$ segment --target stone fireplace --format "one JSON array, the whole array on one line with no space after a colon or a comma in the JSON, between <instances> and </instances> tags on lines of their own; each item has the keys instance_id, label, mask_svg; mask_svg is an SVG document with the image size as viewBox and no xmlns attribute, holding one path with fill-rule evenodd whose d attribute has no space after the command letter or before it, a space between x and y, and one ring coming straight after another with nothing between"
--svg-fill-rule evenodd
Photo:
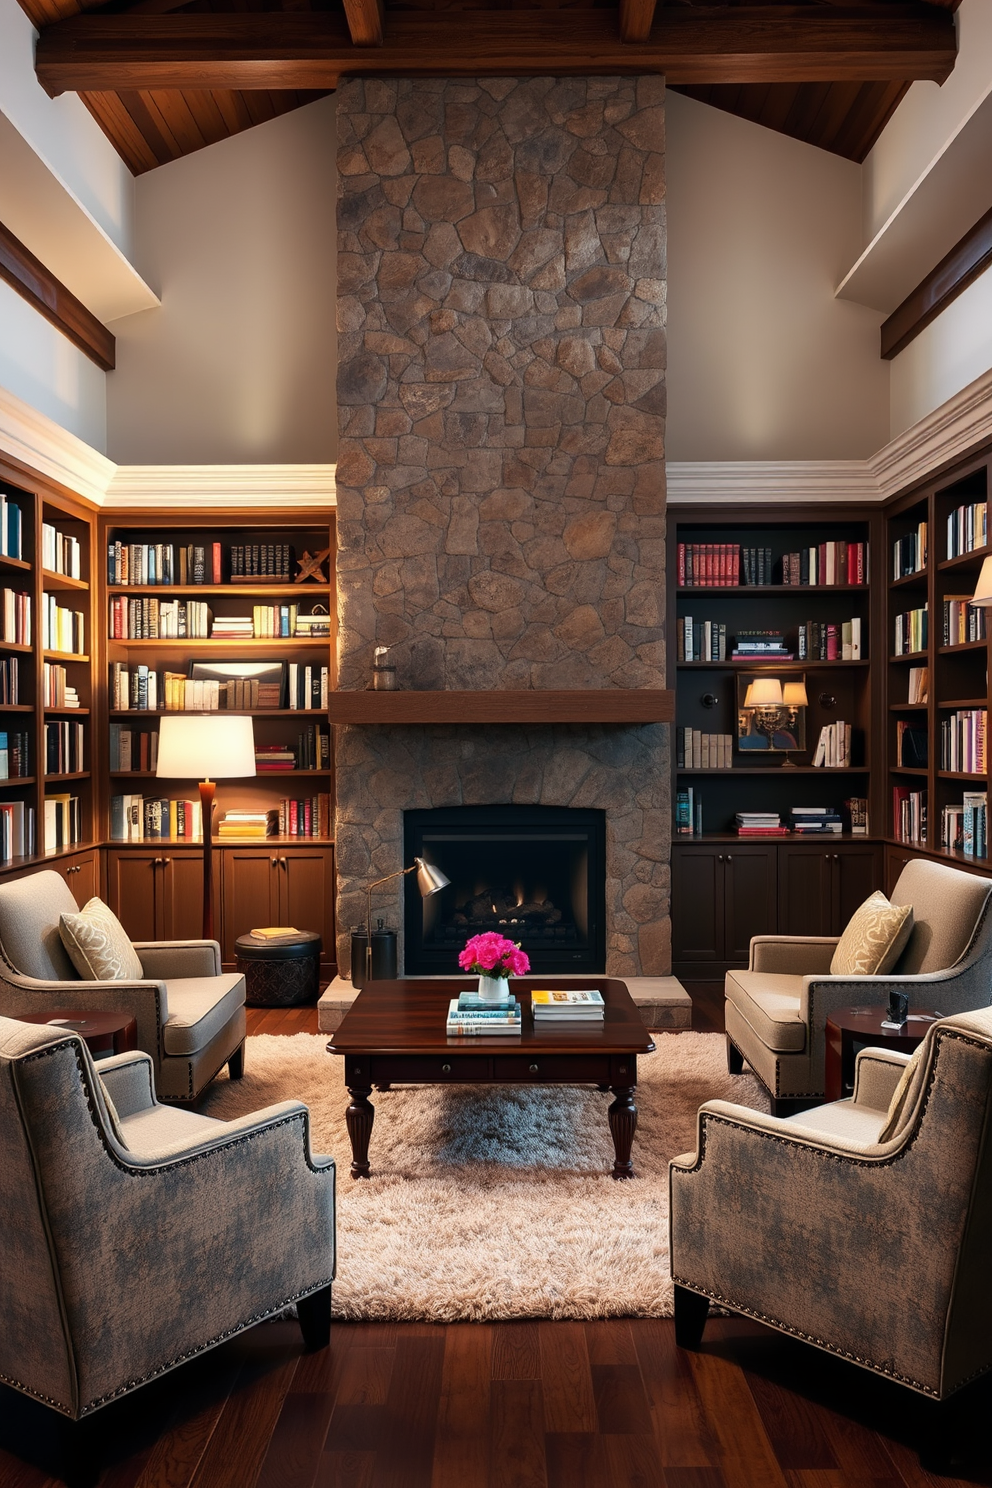
<instances>
[{"instance_id":1,"label":"stone fireplace","mask_svg":"<svg viewBox=\"0 0 992 1488\"><path fill-rule=\"evenodd\" d=\"M424 692L663 688L665 331L664 87L657 77L353 80L339 88L339 449L338 473L339 688L366 689L375 646L388 646L400 687ZM659 975L670 970L668 731L660 724L553 723L548 722L338 726L336 756L339 965L348 966L347 934L364 919L364 885L404 866L404 811L513 805L601 811L605 825L605 970L618 975ZM403 890L399 880L376 899L375 912L400 930Z\"/></svg>"}]
</instances>

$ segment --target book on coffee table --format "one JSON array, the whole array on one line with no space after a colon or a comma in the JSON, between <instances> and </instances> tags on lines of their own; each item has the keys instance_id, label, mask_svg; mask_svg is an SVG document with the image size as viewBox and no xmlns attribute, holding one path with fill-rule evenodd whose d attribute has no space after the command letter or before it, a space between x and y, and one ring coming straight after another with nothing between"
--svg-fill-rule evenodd
<instances>
[{"instance_id":1,"label":"book on coffee table","mask_svg":"<svg viewBox=\"0 0 992 1488\"><path fill-rule=\"evenodd\" d=\"M446 1025L446 1032L450 1035L454 1034L483 1035L520 1034L522 1030L521 1010L517 1003L510 1011L503 1011L497 1008L483 1011L467 1011L459 1009L459 999L453 998L449 1003Z\"/></svg>"},{"instance_id":2,"label":"book on coffee table","mask_svg":"<svg viewBox=\"0 0 992 1488\"><path fill-rule=\"evenodd\" d=\"M560 989L556 990L536 990L531 993L531 1002L535 1023L555 1023L568 1021L601 1022L605 1020L605 1005L601 993L594 989Z\"/></svg>"}]
</instances>

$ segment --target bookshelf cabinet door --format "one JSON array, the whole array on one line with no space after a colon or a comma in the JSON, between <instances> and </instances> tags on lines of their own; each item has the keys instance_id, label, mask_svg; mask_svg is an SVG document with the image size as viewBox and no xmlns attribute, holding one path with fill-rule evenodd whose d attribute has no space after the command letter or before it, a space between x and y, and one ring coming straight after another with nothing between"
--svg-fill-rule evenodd
<instances>
[{"instance_id":1,"label":"bookshelf cabinet door","mask_svg":"<svg viewBox=\"0 0 992 1488\"><path fill-rule=\"evenodd\" d=\"M177 853L166 848L164 869L160 891L162 932L162 939L198 939L202 936L203 922L203 866L201 853ZM216 901L213 920L218 923ZM217 896L215 868L215 901Z\"/></svg>"},{"instance_id":2,"label":"bookshelf cabinet door","mask_svg":"<svg viewBox=\"0 0 992 1488\"><path fill-rule=\"evenodd\" d=\"M921 855L901 847L887 845L885 849L885 891L887 895L891 894L900 875L906 864Z\"/></svg>"},{"instance_id":3,"label":"bookshelf cabinet door","mask_svg":"<svg viewBox=\"0 0 992 1488\"><path fill-rule=\"evenodd\" d=\"M724 855L724 954L727 961L747 964L750 953L751 936L774 932L777 927L777 844L762 846L756 844L734 845Z\"/></svg>"},{"instance_id":4,"label":"bookshelf cabinet door","mask_svg":"<svg viewBox=\"0 0 992 1488\"><path fill-rule=\"evenodd\" d=\"M880 852L875 845L851 843L837 846L834 861L834 922L830 934L841 934L856 910L882 883Z\"/></svg>"},{"instance_id":5,"label":"bookshelf cabinet door","mask_svg":"<svg viewBox=\"0 0 992 1488\"><path fill-rule=\"evenodd\" d=\"M784 843L780 846L779 901L778 931L786 935L825 936L834 933L832 854L820 844L793 845Z\"/></svg>"},{"instance_id":6,"label":"bookshelf cabinet door","mask_svg":"<svg viewBox=\"0 0 992 1488\"><path fill-rule=\"evenodd\" d=\"M720 962L724 956L724 851L714 846L677 846L675 850L675 870L673 874L673 956L676 961L705 962Z\"/></svg>"},{"instance_id":7,"label":"bookshelf cabinet door","mask_svg":"<svg viewBox=\"0 0 992 1488\"><path fill-rule=\"evenodd\" d=\"M222 957L226 968L233 969L236 960L235 943L238 937L257 927L277 925L280 921L278 849L247 849L225 848L223 852L222 890L223 906Z\"/></svg>"},{"instance_id":8,"label":"bookshelf cabinet door","mask_svg":"<svg viewBox=\"0 0 992 1488\"><path fill-rule=\"evenodd\" d=\"M329 965L335 958L333 903L334 899L333 868L333 853L330 848L279 850L279 923L318 933L322 936L322 965Z\"/></svg>"},{"instance_id":9,"label":"bookshelf cabinet door","mask_svg":"<svg viewBox=\"0 0 992 1488\"><path fill-rule=\"evenodd\" d=\"M77 903L81 907L87 903L90 898L100 895L101 891L99 850L94 850L54 864L65 880Z\"/></svg>"},{"instance_id":10,"label":"bookshelf cabinet door","mask_svg":"<svg viewBox=\"0 0 992 1488\"><path fill-rule=\"evenodd\" d=\"M133 941L152 941L163 938L162 889L162 851L151 847L141 852L110 850L108 854L108 903Z\"/></svg>"}]
</instances>

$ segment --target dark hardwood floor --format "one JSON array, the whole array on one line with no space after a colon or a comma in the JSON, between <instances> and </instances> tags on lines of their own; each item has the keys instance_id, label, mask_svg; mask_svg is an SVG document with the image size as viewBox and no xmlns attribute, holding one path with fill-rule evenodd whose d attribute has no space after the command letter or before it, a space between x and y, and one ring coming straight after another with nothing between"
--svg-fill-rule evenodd
<instances>
[{"instance_id":1,"label":"dark hardwood floor","mask_svg":"<svg viewBox=\"0 0 992 1488\"><path fill-rule=\"evenodd\" d=\"M916 1454L932 1414L929 1401L744 1319L713 1318L698 1353L678 1350L669 1320L436 1325L334 1324L329 1349L304 1355L295 1323L266 1323L103 1411L92 1420L104 1462L99 1488L923 1488L936 1484L992 1484L987 1423L992 1415L992 1382L982 1381L961 1399L956 1427L958 1477L936 1477L920 1468ZM60 1442L45 1409L0 1386L0 1488L56 1488ZM314 1008L279 1012L249 1011L249 1033L317 1031ZM719 989L702 989L696 1000L696 1026L712 1032L723 1024Z\"/></svg>"}]
</instances>

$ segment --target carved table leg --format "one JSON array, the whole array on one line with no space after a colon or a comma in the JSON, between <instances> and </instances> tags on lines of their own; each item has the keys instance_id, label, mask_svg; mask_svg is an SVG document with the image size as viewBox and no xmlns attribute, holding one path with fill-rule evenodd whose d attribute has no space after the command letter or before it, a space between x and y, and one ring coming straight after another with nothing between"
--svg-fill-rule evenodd
<instances>
[{"instance_id":1,"label":"carved table leg","mask_svg":"<svg viewBox=\"0 0 992 1488\"><path fill-rule=\"evenodd\" d=\"M632 1178L634 1174L630 1154L637 1123L637 1110L633 1098L634 1087L610 1086L611 1091L616 1098L609 1108L608 1117L615 1150L615 1160L612 1175L615 1180Z\"/></svg>"},{"instance_id":2,"label":"carved table leg","mask_svg":"<svg viewBox=\"0 0 992 1488\"><path fill-rule=\"evenodd\" d=\"M352 1149L351 1177L356 1178L368 1178L370 1173L370 1166L368 1160L368 1151L374 1118L374 1109L368 1098L371 1093L371 1087L359 1088L349 1087L349 1094L352 1098L351 1103L346 1112L346 1122Z\"/></svg>"}]
</instances>

